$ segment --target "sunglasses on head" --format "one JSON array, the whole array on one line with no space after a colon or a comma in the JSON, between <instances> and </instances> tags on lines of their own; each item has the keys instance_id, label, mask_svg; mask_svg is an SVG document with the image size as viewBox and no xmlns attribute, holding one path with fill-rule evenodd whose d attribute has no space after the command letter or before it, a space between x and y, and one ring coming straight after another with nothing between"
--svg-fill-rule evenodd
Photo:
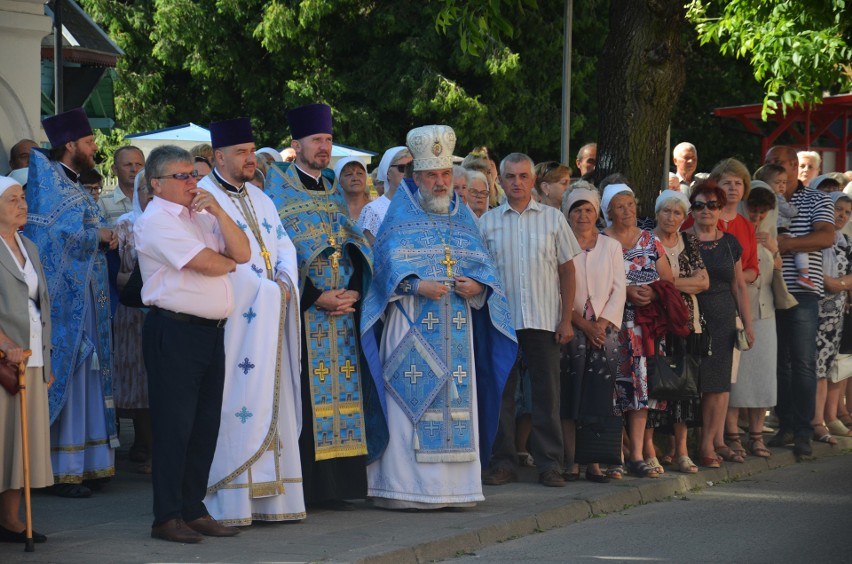
<instances>
[{"instance_id":1,"label":"sunglasses on head","mask_svg":"<svg viewBox=\"0 0 852 564\"><path fill-rule=\"evenodd\" d=\"M706 208L710 210L716 210L721 209L722 205L717 200L713 200L707 202L697 201L692 204L691 207L693 210L700 211Z\"/></svg>"}]
</instances>

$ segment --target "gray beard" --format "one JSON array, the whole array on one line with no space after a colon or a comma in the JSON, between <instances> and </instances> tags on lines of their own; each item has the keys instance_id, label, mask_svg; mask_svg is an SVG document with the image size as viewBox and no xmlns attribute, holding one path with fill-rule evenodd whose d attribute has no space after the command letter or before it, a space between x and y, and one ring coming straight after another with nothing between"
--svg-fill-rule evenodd
<instances>
[{"instance_id":1,"label":"gray beard","mask_svg":"<svg viewBox=\"0 0 852 564\"><path fill-rule=\"evenodd\" d=\"M449 212L451 193L444 197L434 197L431 193L421 189L418 191L420 203L427 212L441 214L445 214Z\"/></svg>"}]
</instances>

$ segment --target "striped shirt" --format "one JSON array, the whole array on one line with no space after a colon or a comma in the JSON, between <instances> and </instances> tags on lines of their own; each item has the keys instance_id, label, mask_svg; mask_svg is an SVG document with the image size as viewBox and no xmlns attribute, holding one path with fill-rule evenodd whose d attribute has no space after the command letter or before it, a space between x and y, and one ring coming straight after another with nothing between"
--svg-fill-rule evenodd
<instances>
[{"instance_id":1,"label":"striped shirt","mask_svg":"<svg viewBox=\"0 0 852 564\"><path fill-rule=\"evenodd\" d=\"M792 236L799 237L810 234L813 230L813 225L817 222L826 222L834 225L834 207L831 199L827 194L810 188L806 188L799 184L789 203L797 207L798 213L791 221L789 229ZM809 277L818 290L811 290L803 288L796 283L798 272L794 260L795 253L786 253L782 255L784 279L791 293L818 293L820 297L824 296L824 285L822 259L822 251L808 252Z\"/></svg>"},{"instance_id":2,"label":"striped shirt","mask_svg":"<svg viewBox=\"0 0 852 564\"><path fill-rule=\"evenodd\" d=\"M531 329L555 331L561 319L561 300L558 267L571 260L582 251L563 214L558 210L531 200L526 209L520 214L505 203L482 215L478 223L481 235L496 264L503 281L516 330Z\"/></svg>"}]
</instances>

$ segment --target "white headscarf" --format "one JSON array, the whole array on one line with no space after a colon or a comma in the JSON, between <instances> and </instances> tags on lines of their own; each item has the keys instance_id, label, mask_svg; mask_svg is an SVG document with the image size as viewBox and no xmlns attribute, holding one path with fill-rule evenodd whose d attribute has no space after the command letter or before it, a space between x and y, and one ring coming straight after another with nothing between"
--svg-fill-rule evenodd
<instances>
[{"instance_id":1,"label":"white headscarf","mask_svg":"<svg viewBox=\"0 0 852 564\"><path fill-rule=\"evenodd\" d=\"M5 191L14 186L21 186L20 182L19 182L13 178L4 176L0 176L0 197L5 193Z\"/></svg>"},{"instance_id":2,"label":"white headscarf","mask_svg":"<svg viewBox=\"0 0 852 564\"><path fill-rule=\"evenodd\" d=\"M283 159L280 153L274 149L269 147L264 147L257 150L255 154L264 154L268 155L273 158L274 161L279 162L283 162Z\"/></svg>"},{"instance_id":3,"label":"white headscarf","mask_svg":"<svg viewBox=\"0 0 852 564\"><path fill-rule=\"evenodd\" d=\"M10 171L9 176L18 182L22 187L26 185L28 181L28 170L30 169L26 168L21 168Z\"/></svg>"},{"instance_id":4,"label":"white headscarf","mask_svg":"<svg viewBox=\"0 0 852 564\"><path fill-rule=\"evenodd\" d=\"M144 170L137 174L134 180L134 191L132 203L132 211L124 214L119 217L116 222L117 223L127 220L132 224L142 215L143 211L141 207L141 203L139 194L140 182L144 177Z\"/></svg>"},{"instance_id":5,"label":"white headscarf","mask_svg":"<svg viewBox=\"0 0 852 564\"><path fill-rule=\"evenodd\" d=\"M604 190L601 200L601 208L607 227L611 226L612 222L608 214L608 209L612 198L618 194L625 193L629 193L635 197L635 194L629 186L625 184L609 184Z\"/></svg>"},{"instance_id":6,"label":"white headscarf","mask_svg":"<svg viewBox=\"0 0 852 564\"><path fill-rule=\"evenodd\" d=\"M389 149L384 153L380 162L376 178L376 182L381 182L387 184L387 174L389 167L400 151L408 149L404 146L398 146ZM396 187L385 186L386 192L389 188L394 190Z\"/></svg>"},{"instance_id":7,"label":"white headscarf","mask_svg":"<svg viewBox=\"0 0 852 564\"><path fill-rule=\"evenodd\" d=\"M366 174L366 167L362 161L358 157L348 157L342 158L338 160L334 168L334 174L339 183L339 178L340 174L346 165L353 163L357 163L363 167Z\"/></svg>"},{"instance_id":8,"label":"white headscarf","mask_svg":"<svg viewBox=\"0 0 852 564\"><path fill-rule=\"evenodd\" d=\"M666 189L657 197L655 204L655 214L659 212L664 203L672 199L677 199L684 208L684 213L687 214L691 206L689 200L683 192L674 190Z\"/></svg>"}]
</instances>

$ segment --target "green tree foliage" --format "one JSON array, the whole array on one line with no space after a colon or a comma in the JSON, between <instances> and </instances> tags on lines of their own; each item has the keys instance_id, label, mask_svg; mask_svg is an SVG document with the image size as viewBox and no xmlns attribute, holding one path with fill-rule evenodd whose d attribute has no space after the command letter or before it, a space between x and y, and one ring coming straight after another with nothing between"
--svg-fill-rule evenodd
<instances>
[{"instance_id":1,"label":"green tree foliage","mask_svg":"<svg viewBox=\"0 0 852 564\"><path fill-rule=\"evenodd\" d=\"M826 91L835 93L852 89L852 75L849 65L852 60L852 20L846 10L846 0L815 0L808 2L773 0L693 0L688 6L688 19L694 23L702 44L711 42L717 45L723 54L749 60L756 78L765 88L763 115L764 119L780 107L784 111L793 104L819 103Z\"/></svg>"},{"instance_id":2,"label":"green tree foliage","mask_svg":"<svg viewBox=\"0 0 852 564\"><path fill-rule=\"evenodd\" d=\"M474 146L486 144L502 152L521 149L541 159L558 156L560 130L562 37L561 0L517 3L527 11L507 16L512 35L501 35L502 41L484 39L473 58L463 48L460 34L442 34L435 28L442 4L352 0L303 0L298 2L246 0L81 0L82 5L128 54L119 60L117 98L119 127L134 132L192 121L204 125L213 120L244 115L251 116L259 143L279 146L288 141L286 110L301 104L322 101L334 107L336 141L377 151L402 143L409 128L428 123L450 123L461 139L456 153L464 154ZM594 66L604 37L606 4L596 0L582 0L588 7L586 18L577 23L589 32L587 40L576 43L575 75L577 104L573 128L581 142L594 138L597 99L594 93Z\"/></svg>"}]
</instances>

